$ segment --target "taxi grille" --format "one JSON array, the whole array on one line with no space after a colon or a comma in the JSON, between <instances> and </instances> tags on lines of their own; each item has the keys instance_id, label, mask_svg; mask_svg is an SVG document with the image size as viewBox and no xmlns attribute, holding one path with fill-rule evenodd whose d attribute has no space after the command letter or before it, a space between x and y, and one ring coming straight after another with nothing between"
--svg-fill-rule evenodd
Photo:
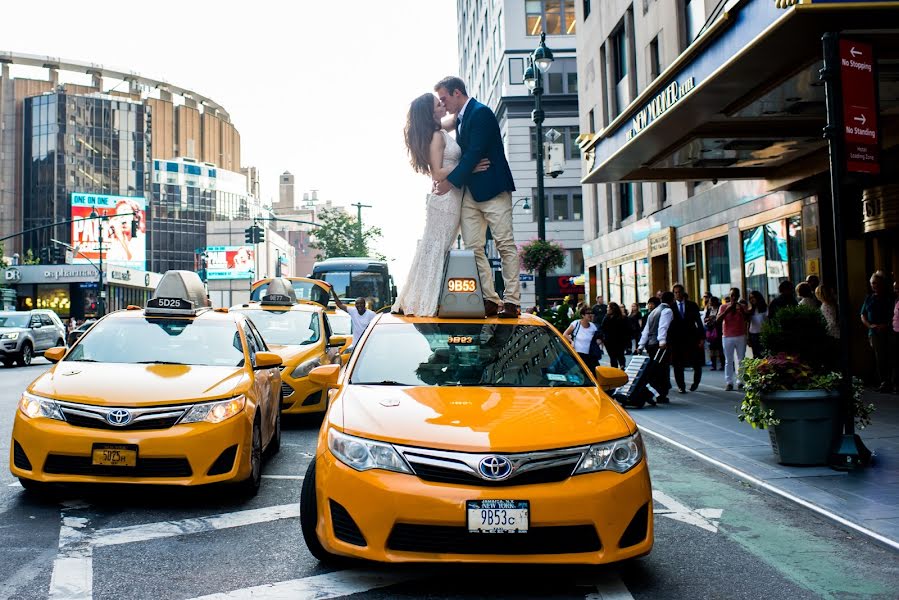
<instances>
[{"instance_id":1,"label":"taxi grille","mask_svg":"<svg viewBox=\"0 0 899 600\"><path fill-rule=\"evenodd\" d=\"M22 446L16 441L14 441L13 456L13 461L15 466L20 469L27 470L32 470L32 466Z\"/></svg>"},{"instance_id":2,"label":"taxi grille","mask_svg":"<svg viewBox=\"0 0 899 600\"><path fill-rule=\"evenodd\" d=\"M529 471L502 481L488 481L474 474L452 469L420 464L413 464L414 471L422 480L443 483L463 484L488 487L500 487L560 482L569 478L572 474L574 464L568 464L555 467Z\"/></svg>"},{"instance_id":3,"label":"taxi grille","mask_svg":"<svg viewBox=\"0 0 899 600\"><path fill-rule=\"evenodd\" d=\"M329 500L331 518L335 536L342 541L358 546L366 546L367 542L357 525L348 512L343 506L333 500Z\"/></svg>"},{"instance_id":4,"label":"taxi grille","mask_svg":"<svg viewBox=\"0 0 899 600\"><path fill-rule=\"evenodd\" d=\"M293 389L288 383L282 381L281 388L282 398L286 398L295 392Z\"/></svg>"},{"instance_id":5,"label":"taxi grille","mask_svg":"<svg viewBox=\"0 0 899 600\"><path fill-rule=\"evenodd\" d=\"M397 551L433 553L522 555L537 554L562 554L600 551L602 547L595 528L589 525L538 527L533 527L526 533L492 534L469 533L466 527L422 525L398 523L393 528L387 542L387 548Z\"/></svg>"},{"instance_id":6,"label":"taxi grille","mask_svg":"<svg viewBox=\"0 0 899 600\"><path fill-rule=\"evenodd\" d=\"M91 456L77 456L49 454L44 465L44 472L51 474L135 477L187 477L193 474L188 460L184 458L138 458L136 467L122 467L93 465Z\"/></svg>"},{"instance_id":7,"label":"taxi grille","mask_svg":"<svg viewBox=\"0 0 899 600\"><path fill-rule=\"evenodd\" d=\"M105 407L57 401L66 422L73 426L98 429L125 430L137 430L166 429L174 426L190 407L189 405L150 407L144 408L130 408L126 409L131 413L131 421L126 425L121 426L109 424L106 415L120 407Z\"/></svg>"}]
</instances>

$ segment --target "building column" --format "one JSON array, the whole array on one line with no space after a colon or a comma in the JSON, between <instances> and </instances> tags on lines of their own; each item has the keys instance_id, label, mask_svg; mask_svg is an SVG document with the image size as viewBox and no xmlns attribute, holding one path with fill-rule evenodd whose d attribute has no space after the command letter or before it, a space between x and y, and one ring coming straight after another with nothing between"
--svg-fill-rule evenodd
<instances>
[{"instance_id":1,"label":"building column","mask_svg":"<svg viewBox=\"0 0 899 600\"><path fill-rule=\"evenodd\" d=\"M620 188L614 184L607 184L607 194L609 198L609 213L611 217L609 221L610 227L609 232L620 229L621 225L621 207Z\"/></svg>"}]
</instances>

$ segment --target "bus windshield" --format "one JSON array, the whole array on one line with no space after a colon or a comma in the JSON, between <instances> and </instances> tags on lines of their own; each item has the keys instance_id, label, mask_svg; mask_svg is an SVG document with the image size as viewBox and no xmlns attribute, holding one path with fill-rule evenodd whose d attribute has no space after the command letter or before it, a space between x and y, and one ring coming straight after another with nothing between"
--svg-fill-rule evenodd
<instances>
[{"instance_id":1,"label":"bus windshield","mask_svg":"<svg viewBox=\"0 0 899 600\"><path fill-rule=\"evenodd\" d=\"M390 298L388 280L386 273L370 271L330 271L317 273L318 277L332 285L337 296L344 300L353 300L359 297L365 297L371 310L377 310L388 304Z\"/></svg>"}]
</instances>

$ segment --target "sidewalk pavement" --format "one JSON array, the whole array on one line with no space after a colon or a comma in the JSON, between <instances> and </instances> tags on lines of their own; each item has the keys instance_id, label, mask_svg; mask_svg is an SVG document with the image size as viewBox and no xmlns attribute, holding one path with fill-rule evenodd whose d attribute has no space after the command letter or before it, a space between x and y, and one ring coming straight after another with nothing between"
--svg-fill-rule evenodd
<instances>
[{"instance_id":1,"label":"sidewalk pavement","mask_svg":"<svg viewBox=\"0 0 899 600\"><path fill-rule=\"evenodd\" d=\"M680 394L675 386L669 394L670 404L628 410L644 432L691 452L723 469L861 532L899 551L899 395L866 392L866 398L877 406L870 427L857 432L874 455L871 466L855 472L843 472L824 467L788 467L776 463L767 430L757 430L737 419L737 411L742 400L742 391L725 392L724 373L704 368L698 391ZM688 389L692 379L692 370L685 373Z\"/></svg>"}]
</instances>

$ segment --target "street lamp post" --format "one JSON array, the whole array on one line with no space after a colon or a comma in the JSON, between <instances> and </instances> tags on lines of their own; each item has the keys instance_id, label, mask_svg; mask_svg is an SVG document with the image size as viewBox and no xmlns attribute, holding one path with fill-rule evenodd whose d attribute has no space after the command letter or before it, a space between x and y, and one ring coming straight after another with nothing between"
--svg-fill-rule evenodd
<instances>
[{"instance_id":1,"label":"street lamp post","mask_svg":"<svg viewBox=\"0 0 899 600\"><path fill-rule=\"evenodd\" d=\"M552 52L545 44L545 31L540 37L540 43L529 58L529 64L522 79L533 95L535 103L532 115L532 119L536 127L536 137L537 215L537 239L545 240L545 213L544 168L543 125L545 115L542 106L543 85L542 76L551 67L553 60ZM536 281L537 306L543 311L546 307L545 279L546 275L545 267L538 269Z\"/></svg>"},{"instance_id":2,"label":"street lamp post","mask_svg":"<svg viewBox=\"0 0 899 600\"><path fill-rule=\"evenodd\" d=\"M94 207L90 214L90 219L100 219L99 228L99 235L98 239L99 243L99 266L98 271L99 283L98 292L99 296L98 301L98 317L103 317L105 313L105 296L103 270L103 237L104 223L108 220L108 216L98 214Z\"/></svg>"}]
</instances>

